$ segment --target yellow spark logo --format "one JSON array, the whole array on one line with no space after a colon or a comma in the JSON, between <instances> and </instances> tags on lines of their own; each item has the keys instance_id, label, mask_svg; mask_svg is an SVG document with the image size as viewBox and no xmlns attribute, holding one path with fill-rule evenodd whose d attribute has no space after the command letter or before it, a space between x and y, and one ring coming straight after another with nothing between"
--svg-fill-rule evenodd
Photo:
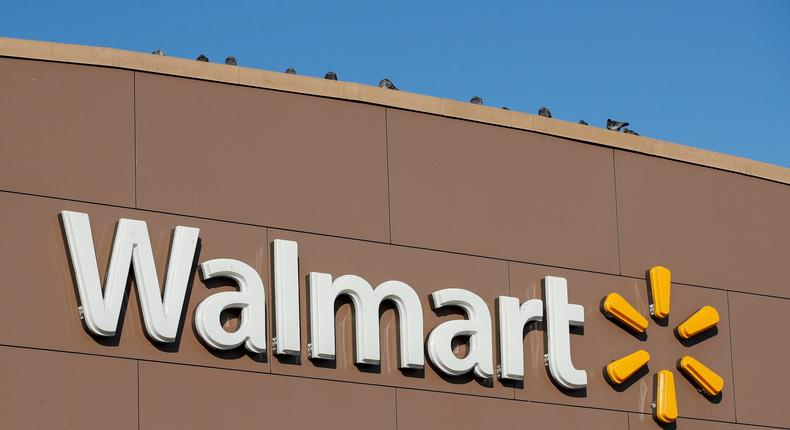
<instances>
[{"instance_id":1,"label":"yellow spark logo","mask_svg":"<svg viewBox=\"0 0 790 430\"><path fill-rule=\"evenodd\" d=\"M655 418L661 423L672 423L677 419L678 411L674 385L674 376L671 370L659 370L656 378L654 412ZM604 298L601 311L608 317L616 320L628 329L636 333L644 333L648 326L648 320L644 317L625 299L617 293L611 293ZM649 280L651 296L650 313L656 319L666 319L670 314L670 271L666 268L657 265L649 270ZM724 387L724 379L694 358L687 355L680 358L679 367L698 387L700 392L707 396L717 396ZM610 382L615 385L621 384L647 364L650 359L649 353L643 349L613 361L606 366L606 374ZM719 314L713 306L704 306L676 327L676 334L682 339L689 339L715 326L719 321Z\"/></svg>"}]
</instances>

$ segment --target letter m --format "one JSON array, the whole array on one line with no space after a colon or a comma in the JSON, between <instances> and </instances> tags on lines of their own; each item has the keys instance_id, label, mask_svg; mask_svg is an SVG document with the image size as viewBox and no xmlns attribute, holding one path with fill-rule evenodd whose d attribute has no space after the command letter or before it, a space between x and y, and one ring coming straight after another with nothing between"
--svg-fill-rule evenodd
<instances>
[{"instance_id":1,"label":"letter m","mask_svg":"<svg viewBox=\"0 0 790 430\"><path fill-rule=\"evenodd\" d=\"M357 363L380 364L379 309L382 301L392 301L396 306L398 314L400 337L400 347L399 368L422 368L424 364L423 345L423 319L421 303L417 294L411 287L400 281L387 281L374 288L362 278L354 275L345 275L333 280L331 274L311 272L309 276L310 288L310 304L311 346L310 357L316 359L335 359L335 318L334 303L338 296L345 295L351 298L355 311L355 354Z\"/></svg>"},{"instance_id":2,"label":"letter m","mask_svg":"<svg viewBox=\"0 0 790 430\"><path fill-rule=\"evenodd\" d=\"M133 269L146 331L155 340L161 342L172 342L176 340L177 331L198 239L199 229L180 226L176 227L172 242L164 289L164 299L161 292L146 223L138 220L120 219L117 226L104 288L102 291L89 218L85 213L62 211L61 215L77 285L85 323L89 331L100 336L112 336L116 333L123 299L128 279L130 264Z\"/></svg>"}]
</instances>

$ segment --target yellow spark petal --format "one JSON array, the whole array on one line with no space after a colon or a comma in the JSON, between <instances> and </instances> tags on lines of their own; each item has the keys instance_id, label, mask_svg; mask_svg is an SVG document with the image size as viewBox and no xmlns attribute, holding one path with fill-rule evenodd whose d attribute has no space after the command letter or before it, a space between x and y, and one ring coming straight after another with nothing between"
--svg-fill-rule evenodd
<instances>
[{"instance_id":1,"label":"yellow spark petal","mask_svg":"<svg viewBox=\"0 0 790 430\"><path fill-rule=\"evenodd\" d=\"M680 337L684 339L687 339L716 325L720 319L718 312L713 306L704 306L692 315L677 327L677 332Z\"/></svg>"},{"instance_id":2,"label":"yellow spark petal","mask_svg":"<svg viewBox=\"0 0 790 430\"><path fill-rule=\"evenodd\" d=\"M623 357L608 364L606 368L607 375L612 382L616 384L620 384L630 377L641 368L650 360L650 356L648 352L644 350L638 350L638 351Z\"/></svg>"},{"instance_id":3,"label":"yellow spark petal","mask_svg":"<svg viewBox=\"0 0 790 430\"><path fill-rule=\"evenodd\" d=\"M658 318L665 318L669 315L670 309L670 287L671 273L669 269L661 266L653 266L649 272L649 276L653 306L651 310L651 314Z\"/></svg>"},{"instance_id":4,"label":"yellow spark petal","mask_svg":"<svg viewBox=\"0 0 790 430\"><path fill-rule=\"evenodd\" d=\"M644 332L648 326L648 321L625 299L617 293L610 293L605 299L602 306L603 310L607 315L612 317L619 321L634 331L640 333Z\"/></svg>"},{"instance_id":5,"label":"yellow spark petal","mask_svg":"<svg viewBox=\"0 0 790 430\"><path fill-rule=\"evenodd\" d=\"M680 367L703 391L707 396L714 396L719 394L723 388L724 384L723 378L705 366L701 362L690 356L683 356L680 361Z\"/></svg>"},{"instance_id":6,"label":"yellow spark petal","mask_svg":"<svg viewBox=\"0 0 790 430\"><path fill-rule=\"evenodd\" d=\"M674 377L671 371L667 370L662 370L657 373L656 396L656 401L655 416L657 420L663 423L673 423L677 418L678 414L677 405L674 382Z\"/></svg>"}]
</instances>

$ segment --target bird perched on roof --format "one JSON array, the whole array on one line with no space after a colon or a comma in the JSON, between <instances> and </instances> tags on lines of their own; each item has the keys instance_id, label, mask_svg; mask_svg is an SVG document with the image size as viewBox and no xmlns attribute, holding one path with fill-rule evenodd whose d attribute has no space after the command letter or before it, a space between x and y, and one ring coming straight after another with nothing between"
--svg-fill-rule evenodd
<instances>
[{"instance_id":1,"label":"bird perched on roof","mask_svg":"<svg viewBox=\"0 0 790 430\"><path fill-rule=\"evenodd\" d=\"M235 57L233 56L228 56L225 60L225 64L228 65L232 65L236 66L237 65L237 61Z\"/></svg>"},{"instance_id":2,"label":"bird perched on roof","mask_svg":"<svg viewBox=\"0 0 790 430\"><path fill-rule=\"evenodd\" d=\"M166 56L165 52L161 49L156 49L151 53L154 55Z\"/></svg>"},{"instance_id":3,"label":"bird perched on roof","mask_svg":"<svg viewBox=\"0 0 790 430\"><path fill-rule=\"evenodd\" d=\"M292 67L288 67L285 71L284 73L289 74L297 74L295 69Z\"/></svg>"},{"instance_id":4,"label":"bird perched on roof","mask_svg":"<svg viewBox=\"0 0 790 430\"><path fill-rule=\"evenodd\" d=\"M325 74L324 79L337 81L338 79L337 75L334 71L330 71Z\"/></svg>"},{"instance_id":5,"label":"bird perched on roof","mask_svg":"<svg viewBox=\"0 0 790 430\"><path fill-rule=\"evenodd\" d=\"M606 127L608 130L619 131L624 127L626 127L630 124L627 122L623 122L610 119L607 119L607 122Z\"/></svg>"},{"instance_id":6,"label":"bird perched on roof","mask_svg":"<svg viewBox=\"0 0 790 430\"><path fill-rule=\"evenodd\" d=\"M208 57L202 54L196 58L196 61L206 62L210 62L209 61Z\"/></svg>"},{"instance_id":7,"label":"bird perched on roof","mask_svg":"<svg viewBox=\"0 0 790 430\"><path fill-rule=\"evenodd\" d=\"M579 119L578 124L583 125L589 125L586 121L582 120L580 120Z\"/></svg>"},{"instance_id":8,"label":"bird perched on roof","mask_svg":"<svg viewBox=\"0 0 790 430\"><path fill-rule=\"evenodd\" d=\"M624 127L622 130L623 133L628 134L639 136L639 133L638 133L633 130Z\"/></svg>"},{"instance_id":9,"label":"bird perched on roof","mask_svg":"<svg viewBox=\"0 0 790 430\"><path fill-rule=\"evenodd\" d=\"M394 85L392 81L386 78L385 78L380 81L378 85L379 87L394 90L398 90L398 88Z\"/></svg>"},{"instance_id":10,"label":"bird perched on roof","mask_svg":"<svg viewBox=\"0 0 790 430\"><path fill-rule=\"evenodd\" d=\"M547 107L544 106L539 109L538 114L540 116L546 117L548 118L552 118L552 115L550 111Z\"/></svg>"},{"instance_id":11,"label":"bird perched on roof","mask_svg":"<svg viewBox=\"0 0 790 430\"><path fill-rule=\"evenodd\" d=\"M480 105L484 104L483 103L483 101L481 97L478 96L474 96L470 99L470 103Z\"/></svg>"}]
</instances>

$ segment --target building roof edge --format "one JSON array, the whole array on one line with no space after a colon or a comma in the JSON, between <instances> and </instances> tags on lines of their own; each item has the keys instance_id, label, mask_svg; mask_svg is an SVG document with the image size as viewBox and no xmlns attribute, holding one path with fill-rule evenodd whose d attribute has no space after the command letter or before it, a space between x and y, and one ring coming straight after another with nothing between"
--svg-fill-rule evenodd
<instances>
[{"instance_id":1,"label":"building roof edge","mask_svg":"<svg viewBox=\"0 0 790 430\"><path fill-rule=\"evenodd\" d=\"M338 81L186 59L109 48L26 40L0 37L0 57L41 60L108 67L205 80L372 104L530 131L579 141L728 171L790 185L790 168L646 137L631 135L531 114L401 91L394 91L357 83Z\"/></svg>"}]
</instances>

